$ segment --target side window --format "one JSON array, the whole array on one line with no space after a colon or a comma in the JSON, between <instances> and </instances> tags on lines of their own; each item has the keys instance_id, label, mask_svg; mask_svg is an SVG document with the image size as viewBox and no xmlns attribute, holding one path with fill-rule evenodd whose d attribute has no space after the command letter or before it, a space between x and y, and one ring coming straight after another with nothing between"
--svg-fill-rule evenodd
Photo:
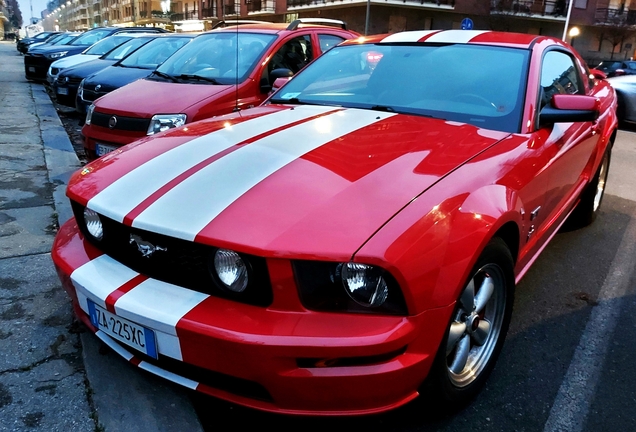
<instances>
[{"instance_id":1,"label":"side window","mask_svg":"<svg viewBox=\"0 0 636 432\"><path fill-rule=\"evenodd\" d=\"M584 94L584 87L579 73L571 57L563 52L557 51L550 51L544 55L541 73L540 89L541 93L540 109L551 101L553 94Z\"/></svg>"},{"instance_id":2,"label":"side window","mask_svg":"<svg viewBox=\"0 0 636 432\"><path fill-rule=\"evenodd\" d=\"M321 52L323 53L345 40L345 39L338 36L326 34L319 34L318 36Z\"/></svg>"},{"instance_id":3,"label":"side window","mask_svg":"<svg viewBox=\"0 0 636 432\"><path fill-rule=\"evenodd\" d=\"M297 37L288 41L273 55L268 68L269 71L280 68L285 68L291 70L294 74L304 67L307 63L313 59L313 48L311 44L311 39L309 35Z\"/></svg>"}]
</instances>

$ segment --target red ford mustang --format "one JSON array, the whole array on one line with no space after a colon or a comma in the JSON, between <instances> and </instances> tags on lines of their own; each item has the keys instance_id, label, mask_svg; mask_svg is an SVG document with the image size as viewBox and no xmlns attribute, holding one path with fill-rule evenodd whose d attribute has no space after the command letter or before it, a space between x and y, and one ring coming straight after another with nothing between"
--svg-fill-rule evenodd
<instances>
[{"instance_id":1,"label":"red ford mustang","mask_svg":"<svg viewBox=\"0 0 636 432\"><path fill-rule=\"evenodd\" d=\"M67 189L76 217L62 226L53 247L53 259L79 317L99 338L136 366L193 389L246 406L275 412L324 415L373 413L395 408L424 392L451 403L469 400L483 385L501 351L511 316L515 285L564 222L582 226L595 219L602 198L617 124L615 93L605 81L595 79L577 54L559 39L531 35L452 30L408 32L347 42L327 52L280 89L263 106L170 130L114 151L75 174Z\"/></svg>"}]
</instances>

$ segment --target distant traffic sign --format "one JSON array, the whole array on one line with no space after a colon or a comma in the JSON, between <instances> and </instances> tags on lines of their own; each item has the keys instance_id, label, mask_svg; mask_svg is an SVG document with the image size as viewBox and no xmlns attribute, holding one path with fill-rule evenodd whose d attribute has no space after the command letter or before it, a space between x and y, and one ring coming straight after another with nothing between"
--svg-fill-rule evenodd
<instances>
[{"instance_id":1,"label":"distant traffic sign","mask_svg":"<svg viewBox=\"0 0 636 432\"><path fill-rule=\"evenodd\" d=\"M472 19L468 18L464 18L461 22L461 29L464 30L472 30L473 28L474 23L473 23Z\"/></svg>"}]
</instances>

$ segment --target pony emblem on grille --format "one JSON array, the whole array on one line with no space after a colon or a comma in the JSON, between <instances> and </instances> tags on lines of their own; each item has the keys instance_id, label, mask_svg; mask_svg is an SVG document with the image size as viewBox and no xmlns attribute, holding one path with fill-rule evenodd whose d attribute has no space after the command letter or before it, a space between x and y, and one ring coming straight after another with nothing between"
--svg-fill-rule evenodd
<instances>
[{"instance_id":1,"label":"pony emblem on grille","mask_svg":"<svg viewBox=\"0 0 636 432\"><path fill-rule=\"evenodd\" d=\"M166 252L168 249L160 246L156 246L147 241L143 240L140 236L134 234L130 234L129 244L136 244L137 248L142 255L144 257L148 258L153 255L157 251L161 251Z\"/></svg>"}]
</instances>

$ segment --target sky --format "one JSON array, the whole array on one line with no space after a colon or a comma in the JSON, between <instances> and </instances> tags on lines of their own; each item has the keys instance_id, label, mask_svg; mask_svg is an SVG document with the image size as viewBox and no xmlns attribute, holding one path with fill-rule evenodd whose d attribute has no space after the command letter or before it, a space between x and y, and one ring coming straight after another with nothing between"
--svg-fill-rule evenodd
<instances>
[{"instance_id":1,"label":"sky","mask_svg":"<svg viewBox=\"0 0 636 432\"><path fill-rule=\"evenodd\" d=\"M23 20L25 24L29 23L31 16L30 8L30 4L29 0L18 0L19 7L22 13ZM33 16L37 18L41 18L41 11L46 10L47 0L31 0L33 7Z\"/></svg>"}]
</instances>

